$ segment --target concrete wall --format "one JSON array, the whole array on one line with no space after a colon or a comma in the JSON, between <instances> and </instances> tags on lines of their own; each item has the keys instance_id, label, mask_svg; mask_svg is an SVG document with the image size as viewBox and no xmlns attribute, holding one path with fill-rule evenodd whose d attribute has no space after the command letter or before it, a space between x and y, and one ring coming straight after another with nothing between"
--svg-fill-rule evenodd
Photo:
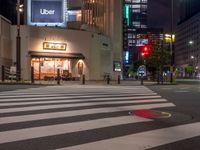
<instances>
[{"instance_id":1,"label":"concrete wall","mask_svg":"<svg viewBox=\"0 0 200 150\"><path fill-rule=\"evenodd\" d=\"M123 26L123 20L122 16L123 12L123 0L111 0L111 8L110 25L110 32L109 36L111 39L112 46L113 52L113 61L120 61L122 65L123 63L122 57L123 40L123 30L122 32ZM114 78L117 79L117 76L121 74L122 73L116 72L114 74Z\"/></svg>"},{"instance_id":2,"label":"concrete wall","mask_svg":"<svg viewBox=\"0 0 200 150\"><path fill-rule=\"evenodd\" d=\"M112 65L111 54L112 54L110 46L110 41L107 37L93 33L89 32L73 30L60 29L56 28L41 27L27 26L21 26L21 58L22 78L25 80L30 80L31 59L29 55L29 51L46 52L52 53L57 51L52 51L43 50L43 42L47 41L67 43L67 49L65 53L81 53L85 56L84 65L84 74L86 75L86 79L93 80L99 80L103 79L104 72L110 72L112 69ZM72 61L72 73L74 76L78 76L78 72L77 67L78 60L74 60L76 61ZM16 26L12 26L12 41L15 42L16 30ZM13 53L13 58L15 61L15 46L12 47ZM105 42L106 44L108 46L105 46ZM58 52L61 53L61 51Z\"/></svg>"},{"instance_id":3,"label":"concrete wall","mask_svg":"<svg viewBox=\"0 0 200 150\"><path fill-rule=\"evenodd\" d=\"M12 52L11 48L12 44L11 37L11 22L2 16L0 14L0 68L3 65L7 67L10 67L12 64L12 55L11 51Z\"/></svg>"}]
</instances>

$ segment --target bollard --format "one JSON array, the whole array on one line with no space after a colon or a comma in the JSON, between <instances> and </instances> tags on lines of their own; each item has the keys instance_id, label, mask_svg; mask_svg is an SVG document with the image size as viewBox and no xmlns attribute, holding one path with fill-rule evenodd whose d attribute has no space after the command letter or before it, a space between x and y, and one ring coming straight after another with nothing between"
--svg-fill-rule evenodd
<instances>
[{"instance_id":1,"label":"bollard","mask_svg":"<svg viewBox=\"0 0 200 150\"><path fill-rule=\"evenodd\" d=\"M85 75L83 75L82 78L82 83L84 86L85 82Z\"/></svg>"},{"instance_id":2,"label":"bollard","mask_svg":"<svg viewBox=\"0 0 200 150\"><path fill-rule=\"evenodd\" d=\"M57 84L60 85L60 79L61 81L60 74L60 69L57 69Z\"/></svg>"},{"instance_id":3,"label":"bollard","mask_svg":"<svg viewBox=\"0 0 200 150\"><path fill-rule=\"evenodd\" d=\"M107 77L107 84L110 84L110 78L108 74Z\"/></svg>"},{"instance_id":4,"label":"bollard","mask_svg":"<svg viewBox=\"0 0 200 150\"><path fill-rule=\"evenodd\" d=\"M2 64L2 73L1 71L2 75L2 82L6 81L5 80L5 68Z\"/></svg>"},{"instance_id":5,"label":"bollard","mask_svg":"<svg viewBox=\"0 0 200 150\"><path fill-rule=\"evenodd\" d=\"M31 67L31 82L33 85L34 81L34 67Z\"/></svg>"},{"instance_id":6,"label":"bollard","mask_svg":"<svg viewBox=\"0 0 200 150\"><path fill-rule=\"evenodd\" d=\"M120 84L120 75L118 75L118 84Z\"/></svg>"}]
</instances>

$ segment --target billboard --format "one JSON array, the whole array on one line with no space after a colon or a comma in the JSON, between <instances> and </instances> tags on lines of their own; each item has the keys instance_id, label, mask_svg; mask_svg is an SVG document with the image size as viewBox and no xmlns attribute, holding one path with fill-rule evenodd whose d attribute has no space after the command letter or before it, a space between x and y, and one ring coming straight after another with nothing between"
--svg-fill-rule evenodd
<instances>
[{"instance_id":1,"label":"billboard","mask_svg":"<svg viewBox=\"0 0 200 150\"><path fill-rule=\"evenodd\" d=\"M63 22L62 19L62 1L38 1L32 0L31 7L32 12L31 13L31 20L32 22L36 22L53 23L57 22L61 23Z\"/></svg>"},{"instance_id":2,"label":"billboard","mask_svg":"<svg viewBox=\"0 0 200 150\"><path fill-rule=\"evenodd\" d=\"M29 0L28 3L28 19L27 17L29 26L30 25L41 26L66 26L67 16L67 4L66 0Z\"/></svg>"}]
</instances>

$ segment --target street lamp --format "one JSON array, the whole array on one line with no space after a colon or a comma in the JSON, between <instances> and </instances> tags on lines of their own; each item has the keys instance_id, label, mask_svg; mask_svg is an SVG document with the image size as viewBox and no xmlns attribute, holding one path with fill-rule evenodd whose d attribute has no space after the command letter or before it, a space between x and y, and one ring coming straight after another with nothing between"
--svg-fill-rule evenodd
<instances>
[{"instance_id":1,"label":"street lamp","mask_svg":"<svg viewBox=\"0 0 200 150\"><path fill-rule=\"evenodd\" d=\"M170 49L171 53L171 59L170 74L170 83L174 82L173 81L173 73L174 59L174 49L173 40L173 36L172 35L174 35L173 32L174 16L174 2L175 1L171 0L171 43Z\"/></svg>"},{"instance_id":2,"label":"street lamp","mask_svg":"<svg viewBox=\"0 0 200 150\"><path fill-rule=\"evenodd\" d=\"M192 41L193 40L189 41L189 45L193 45L195 43Z\"/></svg>"},{"instance_id":3,"label":"street lamp","mask_svg":"<svg viewBox=\"0 0 200 150\"><path fill-rule=\"evenodd\" d=\"M21 80L21 55L20 57L21 53L21 49L20 51L21 47L21 43L20 30L20 12L24 11L23 10L23 5L20 4L20 0L17 0L17 4L16 8L17 12L17 29L16 44L16 80L19 81Z\"/></svg>"}]
</instances>

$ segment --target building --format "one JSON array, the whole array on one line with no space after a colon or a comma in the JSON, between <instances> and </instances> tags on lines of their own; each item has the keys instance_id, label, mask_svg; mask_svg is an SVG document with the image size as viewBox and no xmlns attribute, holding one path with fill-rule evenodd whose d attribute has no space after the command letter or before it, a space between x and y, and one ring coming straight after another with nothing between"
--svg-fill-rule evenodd
<instances>
[{"instance_id":1,"label":"building","mask_svg":"<svg viewBox=\"0 0 200 150\"><path fill-rule=\"evenodd\" d=\"M196 75L198 75L200 66L200 37L200 12L199 12L183 21L178 24L176 32L175 52L175 65L179 68L180 72L180 76L185 76L185 72L184 71L186 66L190 65L194 66L196 69Z\"/></svg>"},{"instance_id":2,"label":"building","mask_svg":"<svg viewBox=\"0 0 200 150\"><path fill-rule=\"evenodd\" d=\"M180 22L181 22L194 15L200 11L200 6L199 8L200 4L200 1L198 0L180 0Z\"/></svg>"},{"instance_id":3,"label":"building","mask_svg":"<svg viewBox=\"0 0 200 150\"><path fill-rule=\"evenodd\" d=\"M58 68L61 72L61 74L67 78L78 79L84 74L86 75L86 79L91 80L102 80L105 74L109 74L112 79L116 79L119 74L120 76L122 57L122 22L121 24L122 16L122 0L117 1L115 0L109 0L77 1L80 3L73 3L72 1L62 0L50 0L47 2L44 0L36 1L38 0L31 0L24 3L25 15L28 18L24 25L20 27L21 31L20 33L21 39L21 65L21 76L22 80L30 80L31 76L31 67L34 67L34 75L35 79L50 79L56 77ZM12 25L11 30L11 38L12 62L16 62L16 33L17 27ZM112 67L117 64L118 68Z\"/></svg>"},{"instance_id":4,"label":"building","mask_svg":"<svg viewBox=\"0 0 200 150\"><path fill-rule=\"evenodd\" d=\"M164 32L162 28L146 28L144 29L137 29L137 39L140 39L144 41L145 44L146 42L146 45L159 45L159 47L162 43L163 38L164 40Z\"/></svg>"},{"instance_id":5,"label":"building","mask_svg":"<svg viewBox=\"0 0 200 150\"><path fill-rule=\"evenodd\" d=\"M123 58L124 67L127 68L136 61L138 60L138 48L144 45L148 42L142 39L138 38L137 34L137 30L140 29L140 30L148 28L147 27L147 5L148 1L146 0L136 0L138 1L132 0L124 0L123 9L123 55L124 53Z\"/></svg>"},{"instance_id":6,"label":"building","mask_svg":"<svg viewBox=\"0 0 200 150\"><path fill-rule=\"evenodd\" d=\"M0 15L1 15L8 19L14 24L15 24L17 20L16 17L16 0L8 0L4 1L2 0L0 2Z\"/></svg>"},{"instance_id":7,"label":"building","mask_svg":"<svg viewBox=\"0 0 200 150\"><path fill-rule=\"evenodd\" d=\"M4 17L0 15L0 71L2 65L8 68L12 65L12 58L11 43L12 43L11 36L11 21L10 21Z\"/></svg>"},{"instance_id":8,"label":"building","mask_svg":"<svg viewBox=\"0 0 200 150\"><path fill-rule=\"evenodd\" d=\"M196 75L198 75L199 69L199 64L200 40L199 42L200 27L199 29L200 23L199 21L200 17L200 1L198 0L180 0L180 20L177 26L176 33L175 52L174 51L175 59L175 64L178 68L180 73L179 76L183 77L187 74L185 74L185 68L189 65L193 65L196 69Z\"/></svg>"}]
</instances>

